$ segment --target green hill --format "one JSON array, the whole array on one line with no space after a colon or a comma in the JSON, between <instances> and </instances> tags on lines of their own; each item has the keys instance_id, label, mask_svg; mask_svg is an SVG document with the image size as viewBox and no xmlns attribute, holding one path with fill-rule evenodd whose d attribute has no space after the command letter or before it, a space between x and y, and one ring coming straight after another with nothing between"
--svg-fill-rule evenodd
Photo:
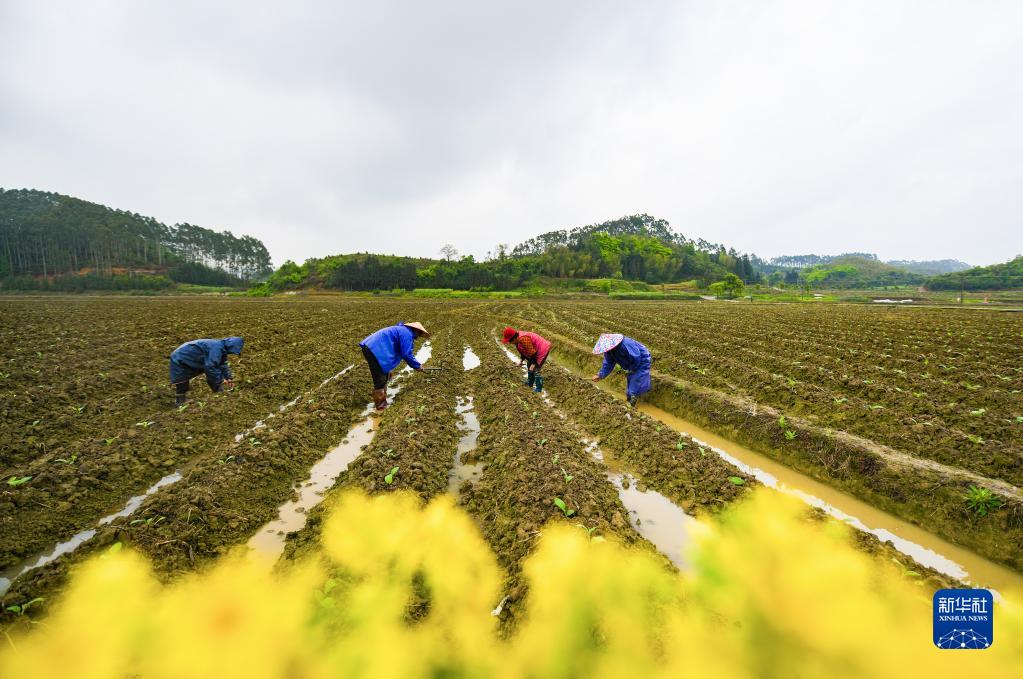
<instances>
[{"instance_id":1,"label":"green hill","mask_svg":"<svg viewBox=\"0 0 1023 679\"><path fill-rule=\"evenodd\" d=\"M983 267L976 267L960 272L937 276L927 281L926 288L933 290L990 290L1023 289L1023 256L1018 256L1009 262Z\"/></svg>"},{"instance_id":2,"label":"green hill","mask_svg":"<svg viewBox=\"0 0 1023 679\"><path fill-rule=\"evenodd\" d=\"M800 281L812 287L848 289L859 288L870 288L907 285L920 285L926 280L926 276L908 271L902 268L880 261L875 258L856 255L847 255L832 259L830 263L813 265L800 270L798 275Z\"/></svg>"},{"instance_id":3,"label":"green hill","mask_svg":"<svg viewBox=\"0 0 1023 679\"><path fill-rule=\"evenodd\" d=\"M323 288L347 290L375 290L429 288L506 291L536 285L575 288L586 287L585 281L593 279L635 281L645 284L668 284L694 280L705 286L734 274L747 282L759 280L749 257L704 241L691 241L671 230L667 222L647 215L634 215L570 230L547 232L514 247L498 246L494 256L479 263L472 256L440 260L362 253L309 259L302 266L288 261L267 280L264 290L275 291L299 288Z\"/></svg>"},{"instance_id":4,"label":"green hill","mask_svg":"<svg viewBox=\"0 0 1023 679\"><path fill-rule=\"evenodd\" d=\"M33 190L0 190L0 284L9 288L48 288L63 289L137 287L161 287L173 281L213 285L233 285L267 275L271 270L269 254L261 241L249 236L236 237L228 231L220 232L189 224L165 225L155 219L59 194Z\"/></svg>"}]
</instances>

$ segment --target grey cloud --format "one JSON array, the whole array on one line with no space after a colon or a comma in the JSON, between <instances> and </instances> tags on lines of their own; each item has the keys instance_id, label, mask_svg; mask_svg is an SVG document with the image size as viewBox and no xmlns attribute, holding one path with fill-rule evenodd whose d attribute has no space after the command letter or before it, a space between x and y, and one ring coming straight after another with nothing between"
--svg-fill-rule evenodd
<instances>
[{"instance_id":1,"label":"grey cloud","mask_svg":"<svg viewBox=\"0 0 1023 679\"><path fill-rule=\"evenodd\" d=\"M979 264L999 261L1023 251L1021 185L1023 9L1018 3L918 2L792 2L656 3L305 2L269 3L5 2L0 9L0 186L51 189L173 221L187 221L262 237L278 262L356 249L430 255L445 241L480 256L496 243L518 241L542 231L646 211L667 218L680 231L762 254L871 250L890 258L962 258Z\"/></svg>"}]
</instances>

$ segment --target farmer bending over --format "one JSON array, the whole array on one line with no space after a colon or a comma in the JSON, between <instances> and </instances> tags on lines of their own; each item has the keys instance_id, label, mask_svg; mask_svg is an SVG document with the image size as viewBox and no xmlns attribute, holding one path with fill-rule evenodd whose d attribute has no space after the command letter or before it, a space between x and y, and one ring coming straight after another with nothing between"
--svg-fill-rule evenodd
<instances>
[{"instance_id":1,"label":"farmer bending over","mask_svg":"<svg viewBox=\"0 0 1023 679\"><path fill-rule=\"evenodd\" d=\"M612 372L617 364L627 373L627 385L626 396L629 404L635 406L637 397L651 390L651 355L648 349L638 341L620 334L601 334L592 353L604 355L603 365L599 373L592 378L594 382L604 379Z\"/></svg>"},{"instance_id":2,"label":"farmer bending over","mask_svg":"<svg viewBox=\"0 0 1023 679\"><path fill-rule=\"evenodd\" d=\"M418 337L429 337L429 334L422 324L416 322L399 324L379 330L365 338L359 345L371 372L374 389L373 394L374 406L377 411L383 411L387 406L386 385L395 367L403 360L413 369L418 371L422 369L413 352L414 340Z\"/></svg>"},{"instance_id":3,"label":"farmer bending over","mask_svg":"<svg viewBox=\"0 0 1023 679\"><path fill-rule=\"evenodd\" d=\"M244 342L242 337L231 337L223 339L200 339L184 343L170 354L170 382L176 388L175 405L180 406L185 403L190 380L197 375L205 373L207 383L213 392L221 392L225 384L230 389L234 387L233 376L228 361L228 354L241 355Z\"/></svg>"},{"instance_id":4,"label":"farmer bending over","mask_svg":"<svg viewBox=\"0 0 1023 679\"><path fill-rule=\"evenodd\" d=\"M525 331L518 331L511 327L506 327L503 332L503 344L513 342L528 370L526 384L538 393L543 390L544 377L539 374L552 348L551 342L536 333Z\"/></svg>"}]
</instances>

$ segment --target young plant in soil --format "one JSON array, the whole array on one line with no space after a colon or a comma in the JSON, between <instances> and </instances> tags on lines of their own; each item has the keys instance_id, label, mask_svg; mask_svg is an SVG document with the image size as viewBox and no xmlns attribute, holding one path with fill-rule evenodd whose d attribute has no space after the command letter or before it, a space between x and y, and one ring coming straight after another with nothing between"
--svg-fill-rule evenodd
<instances>
[{"instance_id":1,"label":"young plant in soil","mask_svg":"<svg viewBox=\"0 0 1023 679\"><path fill-rule=\"evenodd\" d=\"M390 471L385 475L384 480L388 485L392 485L396 474L399 470L399 466L395 466L390 469Z\"/></svg>"},{"instance_id":2,"label":"young plant in soil","mask_svg":"<svg viewBox=\"0 0 1023 679\"><path fill-rule=\"evenodd\" d=\"M3 609L6 612L12 613L18 616L23 616L29 608L30 606L44 601L44 597L37 597L20 604L8 606Z\"/></svg>"},{"instance_id":3,"label":"young plant in soil","mask_svg":"<svg viewBox=\"0 0 1023 679\"><path fill-rule=\"evenodd\" d=\"M974 486L971 486L964 498L968 507L979 515L984 516L997 509L1001 506L1001 500L988 489Z\"/></svg>"},{"instance_id":4,"label":"young plant in soil","mask_svg":"<svg viewBox=\"0 0 1023 679\"><path fill-rule=\"evenodd\" d=\"M563 513L566 518L573 516L576 510L568 508L566 502L559 497L555 497L553 501L554 505Z\"/></svg>"}]
</instances>

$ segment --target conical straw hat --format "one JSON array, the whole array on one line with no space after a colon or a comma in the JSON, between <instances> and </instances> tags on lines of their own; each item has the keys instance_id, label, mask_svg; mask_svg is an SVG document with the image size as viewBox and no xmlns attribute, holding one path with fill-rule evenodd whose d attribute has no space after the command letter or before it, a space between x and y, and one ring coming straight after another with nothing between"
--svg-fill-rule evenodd
<instances>
[{"instance_id":1,"label":"conical straw hat","mask_svg":"<svg viewBox=\"0 0 1023 679\"><path fill-rule=\"evenodd\" d=\"M603 354L619 345L624 340L624 335L615 333L616 334L601 334L594 347L592 353L595 354Z\"/></svg>"},{"instance_id":2,"label":"conical straw hat","mask_svg":"<svg viewBox=\"0 0 1023 679\"><path fill-rule=\"evenodd\" d=\"M424 336L429 338L430 334L421 323L417 322L410 322L405 324L406 326L414 329Z\"/></svg>"}]
</instances>

